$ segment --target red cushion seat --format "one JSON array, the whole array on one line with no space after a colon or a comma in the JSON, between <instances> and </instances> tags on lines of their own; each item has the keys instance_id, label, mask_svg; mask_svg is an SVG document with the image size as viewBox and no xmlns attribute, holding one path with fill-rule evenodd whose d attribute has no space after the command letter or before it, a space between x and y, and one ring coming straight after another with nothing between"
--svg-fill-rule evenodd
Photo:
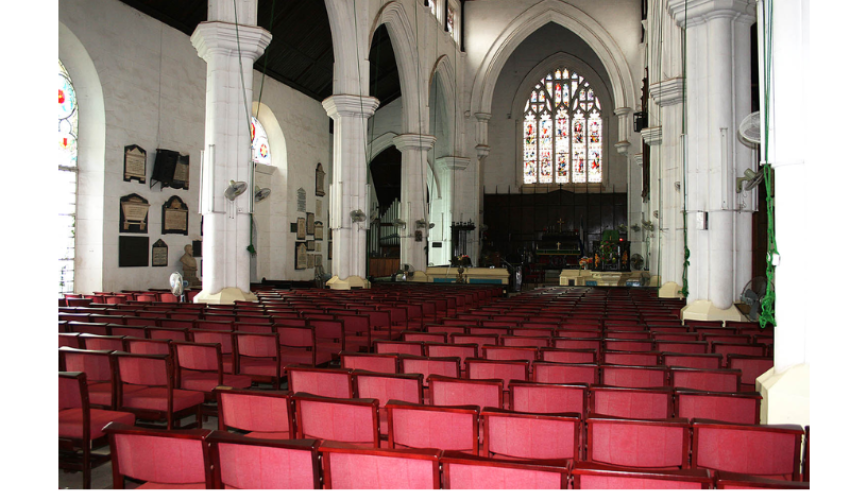
<instances>
[{"instance_id":1,"label":"red cushion seat","mask_svg":"<svg viewBox=\"0 0 850 500\"><path fill-rule=\"evenodd\" d=\"M238 388L249 388L251 385L251 379L247 376L223 374L223 384L218 384L218 374L210 372L191 372L187 371L182 374L181 380L182 389L193 391L210 392L218 385L223 385Z\"/></svg>"},{"instance_id":2,"label":"red cushion seat","mask_svg":"<svg viewBox=\"0 0 850 500\"><path fill-rule=\"evenodd\" d=\"M131 413L92 409L90 412L90 439L94 440L104 435L102 428L110 422L118 422L127 425L135 425L135 416ZM83 408L70 408L59 412L59 438L83 439Z\"/></svg>"},{"instance_id":3,"label":"red cushion seat","mask_svg":"<svg viewBox=\"0 0 850 500\"><path fill-rule=\"evenodd\" d=\"M161 387L147 387L129 394L125 393L123 396L123 406L129 408L149 409L159 411L168 411L167 398L167 388ZM200 392L187 390L173 389L173 411L179 411L194 406L204 404L204 394Z\"/></svg>"}]
</instances>

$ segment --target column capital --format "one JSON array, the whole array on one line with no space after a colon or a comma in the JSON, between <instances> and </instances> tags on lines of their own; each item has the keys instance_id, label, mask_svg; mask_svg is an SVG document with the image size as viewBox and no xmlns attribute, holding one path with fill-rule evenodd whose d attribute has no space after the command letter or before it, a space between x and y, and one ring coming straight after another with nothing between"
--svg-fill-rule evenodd
<instances>
[{"instance_id":1,"label":"column capital","mask_svg":"<svg viewBox=\"0 0 850 500\"><path fill-rule=\"evenodd\" d=\"M669 0L668 7L669 12L683 29L700 24L715 18L726 18L750 22L756 22L755 9L750 7L748 0Z\"/></svg>"},{"instance_id":2,"label":"column capital","mask_svg":"<svg viewBox=\"0 0 850 500\"><path fill-rule=\"evenodd\" d=\"M656 104L662 107L683 103L684 101L684 79L680 77L676 77L665 81L652 84L649 87L650 96L652 97Z\"/></svg>"},{"instance_id":3,"label":"column capital","mask_svg":"<svg viewBox=\"0 0 850 500\"><path fill-rule=\"evenodd\" d=\"M190 41L198 52L199 56L205 60L212 54L221 54L232 55L240 53L244 56L249 56L255 61L262 55L272 39L272 35L266 30L257 26L239 25L239 35L237 44L236 27L233 23L216 21L200 22L191 36Z\"/></svg>"},{"instance_id":4,"label":"column capital","mask_svg":"<svg viewBox=\"0 0 850 500\"><path fill-rule=\"evenodd\" d=\"M491 147L487 145L481 144L475 146L476 151L478 158L483 158L489 156L491 149Z\"/></svg>"},{"instance_id":5,"label":"column capital","mask_svg":"<svg viewBox=\"0 0 850 500\"><path fill-rule=\"evenodd\" d=\"M614 114L619 117L625 116L632 111L632 109L628 107L621 107L613 110Z\"/></svg>"},{"instance_id":6,"label":"column capital","mask_svg":"<svg viewBox=\"0 0 850 500\"><path fill-rule=\"evenodd\" d=\"M393 139L393 143L399 151L415 150L424 151L429 151L436 144L436 137L430 135L418 134L402 134L397 136Z\"/></svg>"},{"instance_id":7,"label":"column capital","mask_svg":"<svg viewBox=\"0 0 850 500\"><path fill-rule=\"evenodd\" d=\"M633 155L633 157L635 161L635 165L640 168L644 167L643 166L643 154L641 153L642 154L637 154Z\"/></svg>"},{"instance_id":8,"label":"column capital","mask_svg":"<svg viewBox=\"0 0 850 500\"><path fill-rule=\"evenodd\" d=\"M335 120L341 117L358 118L369 118L374 114L380 102L378 99L370 96L363 96L344 94L337 94L327 98L321 102L329 117Z\"/></svg>"},{"instance_id":9,"label":"column capital","mask_svg":"<svg viewBox=\"0 0 850 500\"><path fill-rule=\"evenodd\" d=\"M645 128L641 130L641 135L644 141L647 145L652 146L660 145L662 142L662 126L657 127Z\"/></svg>"},{"instance_id":10,"label":"column capital","mask_svg":"<svg viewBox=\"0 0 850 500\"><path fill-rule=\"evenodd\" d=\"M465 157L445 156L437 159L435 163L439 171L462 171L466 169L471 162L471 158Z\"/></svg>"},{"instance_id":11,"label":"column capital","mask_svg":"<svg viewBox=\"0 0 850 500\"><path fill-rule=\"evenodd\" d=\"M487 122L492 118L492 114L488 113L479 112L474 114L475 118L480 122Z\"/></svg>"}]
</instances>

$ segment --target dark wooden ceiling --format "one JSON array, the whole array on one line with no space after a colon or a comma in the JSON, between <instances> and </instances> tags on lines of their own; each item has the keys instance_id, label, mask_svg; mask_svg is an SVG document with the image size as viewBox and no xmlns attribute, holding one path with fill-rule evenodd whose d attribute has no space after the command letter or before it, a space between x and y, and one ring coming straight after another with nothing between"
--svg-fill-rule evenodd
<instances>
[{"instance_id":1,"label":"dark wooden ceiling","mask_svg":"<svg viewBox=\"0 0 850 500\"><path fill-rule=\"evenodd\" d=\"M262 56L255 64L255 70L262 72L267 63L266 74L271 77L319 101L332 95L334 58L330 26L324 2L320 0L259 0L257 17L259 25L272 33L273 38L267 50L268 58ZM120 0L124 3L191 36L198 23L207 20L207 0ZM372 51L377 59L376 68L372 68L372 95L378 98L383 106L400 96L400 85L391 43L384 27L373 38Z\"/></svg>"}]
</instances>

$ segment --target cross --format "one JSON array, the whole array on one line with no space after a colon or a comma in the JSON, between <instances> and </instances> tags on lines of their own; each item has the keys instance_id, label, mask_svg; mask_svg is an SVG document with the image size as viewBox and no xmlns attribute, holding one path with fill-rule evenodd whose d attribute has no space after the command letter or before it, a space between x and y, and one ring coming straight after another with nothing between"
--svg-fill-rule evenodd
<instances>
[{"instance_id":1,"label":"cross","mask_svg":"<svg viewBox=\"0 0 850 500\"><path fill-rule=\"evenodd\" d=\"M561 243L559 242L557 242L557 250L560 250Z\"/></svg>"},{"instance_id":2,"label":"cross","mask_svg":"<svg viewBox=\"0 0 850 500\"><path fill-rule=\"evenodd\" d=\"M559 220L555 221L558 223L559 227L559 233L563 231L562 230L561 225L565 222L561 219L563 218L559 218Z\"/></svg>"}]
</instances>

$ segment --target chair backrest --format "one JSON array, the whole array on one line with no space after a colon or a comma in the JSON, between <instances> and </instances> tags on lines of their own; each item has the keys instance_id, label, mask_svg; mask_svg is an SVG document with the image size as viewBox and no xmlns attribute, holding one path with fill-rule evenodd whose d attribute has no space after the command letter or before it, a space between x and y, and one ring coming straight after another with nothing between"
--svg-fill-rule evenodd
<instances>
[{"instance_id":1,"label":"chair backrest","mask_svg":"<svg viewBox=\"0 0 850 500\"><path fill-rule=\"evenodd\" d=\"M114 352L110 355L116 359L117 384L120 390L121 384L130 384L152 386L167 387L172 384L172 360L170 355L152 354L137 354L121 352Z\"/></svg>"},{"instance_id":2,"label":"chair backrest","mask_svg":"<svg viewBox=\"0 0 850 500\"><path fill-rule=\"evenodd\" d=\"M179 374L183 370L188 370L214 372L222 373L222 357L220 344L205 344L185 342L172 342L175 359L175 364Z\"/></svg>"},{"instance_id":3,"label":"chair backrest","mask_svg":"<svg viewBox=\"0 0 850 500\"><path fill-rule=\"evenodd\" d=\"M732 424L696 419L693 423L693 467L697 467L775 479L800 481L800 474L803 428L797 425L754 425Z\"/></svg>"},{"instance_id":4,"label":"chair backrest","mask_svg":"<svg viewBox=\"0 0 850 500\"><path fill-rule=\"evenodd\" d=\"M385 354L402 354L416 356L424 356L424 342L385 341L383 340L377 340L373 342L376 353Z\"/></svg>"},{"instance_id":5,"label":"chair backrest","mask_svg":"<svg viewBox=\"0 0 850 500\"><path fill-rule=\"evenodd\" d=\"M758 424L760 420L760 411L762 396L758 393L753 392L745 393L728 393L699 391L684 389L676 389L675 406L674 411L676 417L690 419L704 419L741 424Z\"/></svg>"},{"instance_id":6,"label":"chair backrest","mask_svg":"<svg viewBox=\"0 0 850 500\"><path fill-rule=\"evenodd\" d=\"M478 429L479 407L473 405L457 406L435 406L414 404L391 399L387 404L389 430L388 438L389 448L435 448L443 450L459 450L478 455L479 434Z\"/></svg>"},{"instance_id":7,"label":"chair backrest","mask_svg":"<svg viewBox=\"0 0 850 500\"><path fill-rule=\"evenodd\" d=\"M706 369L717 369L721 368L722 360L722 355L718 354L691 354L669 353L661 353L661 364L668 367L680 367Z\"/></svg>"},{"instance_id":8,"label":"chair backrest","mask_svg":"<svg viewBox=\"0 0 850 500\"><path fill-rule=\"evenodd\" d=\"M520 462L473 456L456 451L444 451L440 459L444 480L443 488L451 489L567 489L569 476L568 462L564 460L533 460Z\"/></svg>"},{"instance_id":9,"label":"chair backrest","mask_svg":"<svg viewBox=\"0 0 850 500\"><path fill-rule=\"evenodd\" d=\"M402 333L402 341L409 342L426 342L447 343L448 338L448 334L443 332L419 332L407 331Z\"/></svg>"},{"instance_id":10,"label":"chair backrest","mask_svg":"<svg viewBox=\"0 0 850 500\"><path fill-rule=\"evenodd\" d=\"M648 367L613 365L600 365L600 384L620 387L649 388L663 387L668 385L668 372L666 368L662 367Z\"/></svg>"},{"instance_id":11,"label":"chair backrest","mask_svg":"<svg viewBox=\"0 0 850 500\"><path fill-rule=\"evenodd\" d=\"M714 370L702 369L680 368L670 368L670 377L671 385L676 388L689 389L717 392L740 392L741 372L738 370L718 369Z\"/></svg>"},{"instance_id":12,"label":"chair backrest","mask_svg":"<svg viewBox=\"0 0 850 500\"><path fill-rule=\"evenodd\" d=\"M296 393L292 398L296 408L296 427L298 439L311 438L317 438L343 442L354 443L379 448L378 400L373 398L327 398L304 393Z\"/></svg>"},{"instance_id":13,"label":"chair backrest","mask_svg":"<svg viewBox=\"0 0 850 500\"><path fill-rule=\"evenodd\" d=\"M708 342L702 341L655 341L653 350L664 353L666 352L673 353L671 352L686 354L705 354L709 353L709 346Z\"/></svg>"},{"instance_id":14,"label":"chair backrest","mask_svg":"<svg viewBox=\"0 0 850 500\"><path fill-rule=\"evenodd\" d=\"M686 468L688 464L690 437L689 433L690 429L687 421L683 419L653 420L645 420L606 418L598 418L592 414L586 419L587 431L587 460L625 467L664 468Z\"/></svg>"},{"instance_id":15,"label":"chair backrest","mask_svg":"<svg viewBox=\"0 0 850 500\"><path fill-rule=\"evenodd\" d=\"M88 419L88 392L86 388L86 374L83 372L72 372L60 371L58 382L58 407L60 411L67 409L79 408L83 409L83 430L84 434L88 428L86 420Z\"/></svg>"},{"instance_id":16,"label":"chair backrest","mask_svg":"<svg viewBox=\"0 0 850 500\"><path fill-rule=\"evenodd\" d=\"M440 489L440 449L366 449L349 444L326 441L318 448L322 455L324 486L328 489Z\"/></svg>"},{"instance_id":17,"label":"chair backrest","mask_svg":"<svg viewBox=\"0 0 850 500\"><path fill-rule=\"evenodd\" d=\"M485 408L481 413L483 425L483 450L486 457L496 456L507 459L578 459L580 450L579 446L581 426L581 414L577 413L545 415L504 410L500 408Z\"/></svg>"},{"instance_id":18,"label":"chair backrest","mask_svg":"<svg viewBox=\"0 0 850 500\"><path fill-rule=\"evenodd\" d=\"M596 414L622 418L653 420L663 420L674 417L673 397L674 394L672 388L657 388L653 389L600 386L590 386L590 411Z\"/></svg>"},{"instance_id":19,"label":"chair backrest","mask_svg":"<svg viewBox=\"0 0 850 500\"><path fill-rule=\"evenodd\" d=\"M59 339L58 346L61 347L82 348L82 344L79 338L80 333L59 333Z\"/></svg>"},{"instance_id":20,"label":"chair backrest","mask_svg":"<svg viewBox=\"0 0 850 500\"><path fill-rule=\"evenodd\" d=\"M529 362L537 361L539 354L539 350L535 347L522 347L490 346L486 345L481 348L484 359L509 361L512 360L525 360Z\"/></svg>"},{"instance_id":21,"label":"chair backrest","mask_svg":"<svg viewBox=\"0 0 850 500\"><path fill-rule=\"evenodd\" d=\"M511 335L515 336L526 337L546 337L550 338L554 336L555 330L552 328L523 326L524 327L517 327L511 328Z\"/></svg>"},{"instance_id":22,"label":"chair backrest","mask_svg":"<svg viewBox=\"0 0 850 500\"><path fill-rule=\"evenodd\" d=\"M114 483L112 488L119 489L123 488L125 475L138 481L168 484L204 484L206 488L213 488L211 460L206 440L211 431L202 429L159 431L129 426L113 422L104 427L104 432L109 436Z\"/></svg>"},{"instance_id":23,"label":"chair backrest","mask_svg":"<svg viewBox=\"0 0 850 500\"><path fill-rule=\"evenodd\" d=\"M60 364L64 371L73 372L82 372L86 374L86 379L87 383L100 382L112 382L113 378L113 362L110 356L111 351L107 350L90 350L78 349L67 347L59 348Z\"/></svg>"},{"instance_id":24,"label":"chair backrest","mask_svg":"<svg viewBox=\"0 0 850 500\"><path fill-rule=\"evenodd\" d=\"M129 325L114 325L111 329L111 335L115 336L119 336L141 338L146 338L147 334L147 330L145 326Z\"/></svg>"},{"instance_id":25,"label":"chair backrest","mask_svg":"<svg viewBox=\"0 0 850 500\"><path fill-rule=\"evenodd\" d=\"M560 363L596 363L597 359L597 351L594 349L567 349L545 348L540 350L541 361Z\"/></svg>"},{"instance_id":26,"label":"chair backrest","mask_svg":"<svg viewBox=\"0 0 850 500\"><path fill-rule=\"evenodd\" d=\"M154 354L167 355L171 354L171 341L166 339L160 340L130 338L124 338L124 350L131 353L138 354Z\"/></svg>"},{"instance_id":27,"label":"chair backrest","mask_svg":"<svg viewBox=\"0 0 850 500\"><path fill-rule=\"evenodd\" d=\"M476 359L467 359L466 362L468 375L469 379L502 379L505 388L511 380L529 380L530 362L517 360L503 361Z\"/></svg>"},{"instance_id":28,"label":"chair backrest","mask_svg":"<svg viewBox=\"0 0 850 500\"><path fill-rule=\"evenodd\" d=\"M729 354L727 358L728 360L728 368L734 370L740 370L742 374L741 379L741 390L755 390L756 379L774 366L774 362L773 357L759 357L736 354Z\"/></svg>"},{"instance_id":29,"label":"chair backrest","mask_svg":"<svg viewBox=\"0 0 850 500\"><path fill-rule=\"evenodd\" d=\"M214 390L218 404L218 415L219 429L224 431L232 428L244 431L271 433L284 433L291 432L294 428L294 409L291 403L291 396L281 391L253 391L219 387Z\"/></svg>"},{"instance_id":30,"label":"chair backrest","mask_svg":"<svg viewBox=\"0 0 850 500\"><path fill-rule=\"evenodd\" d=\"M381 373L399 373L399 356L396 354L383 354L350 352L341 352L340 355L342 368L353 370L358 369Z\"/></svg>"},{"instance_id":31,"label":"chair backrest","mask_svg":"<svg viewBox=\"0 0 850 500\"><path fill-rule=\"evenodd\" d=\"M503 391L504 383L502 379L479 380L454 379L444 377L432 376L428 379L427 384L430 389L430 404L441 406L452 406L475 405L481 408L488 407L503 407L504 396Z\"/></svg>"},{"instance_id":32,"label":"chair backrest","mask_svg":"<svg viewBox=\"0 0 850 500\"><path fill-rule=\"evenodd\" d=\"M86 350L124 350L124 337L118 336L81 333L78 338Z\"/></svg>"},{"instance_id":33,"label":"chair backrest","mask_svg":"<svg viewBox=\"0 0 850 500\"><path fill-rule=\"evenodd\" d=\"M450 334L451 343L458 344L475 344L479 346L479 352L481 352L481 348L486 345L491 345L495 346L499 344L499 335L491 334L493 335L474 335L463 333L464 334L456 333Z\"/></svg>"},{"instance_id":34,"label":"chair backrest","mask_svg":"<svg viewBox=\"0 0 850 500\"><path fill-rule=\"evenodd\" d=\"M321 472L318 451L319 440L274 440L253 438L220 431L213 431L206 440L210 443L214 475L214 484L215 488L250 489L321 489Z\"/></svg>"},{"instance_id":35,"label":"chair backrest","mask_svg":"<svg viewBox=\"0 0 850 500\"><path fill-rule=\"evenodd\" d=\"M296 365L290 365L285 368L289 385L288 389L291 394L302 392L319 396L334 398L354 398L352 371L347 369L326 369L307 367Z\"/></svg>"},{"instance_id":36,"label":"chair backrest","mask_svg":"<svg viewBox=\"0 0 850 500\"><path fill-rule=\"evenodd\" d=\"M599 338L586 337L584 338L557 338L553 339L553 347L560 349L593 349L601 353L603 339Z\"/></svg>"},{"instance_id":37,"label":"chair backrest","mask_svg":"<svg viewBox=\"0 0 850 500\"><path fill-rule=\"evenodd\" d=\"M354 375L358 397L378 399L381 407L385 406L389 400L398 400L412 403L421 404L424 398L423 379L422 374L391 374L367 372L356 370Z\"/></svg>"},{"instance_id":38,"label":"chair backrest","mask_svg":"<svg viewBox=\"0 0 850 500\"><path fill-rule=\"evenodd\" d=\"M711 489L713 480L709 471L702 469L688 469L669 471L644 470L640 469L618 467L590 462L577 462L572 470L573 484L573 489L621 489L632 490L649 489L653 490L670 489Z\"/></svg>"},{"instance_id":39,"label":"chair backrest","mask_svg":"<svg viewBox=\"0 0 850 500\"><path fill-rule=\"evenodd\" d=\"M146 329L146 337L150 339L163 340L184 341L184 342L188 340L187 328L148 327Z\"/></svg>"},{"instance_id":40,"label":"chair backrest","mask_svg":"<svg viewBox=\"0 0 850 500\"><path fill-rule=\"evenodd\" d=\"M429 343L425 342L425 355L431 357L458 357L461 361L461 368L465 367L465 360L468 358L477 358L479 349L478 344L459 344L437 343Z\"/></svg>"},{"instance_id":41,"label":"chair backrest","mask_svg":"<svg viewBox=\"0 0 850 500\"><path fill-rule=\"evenodd\" d=\"M554 384L530 382L511 381L509 385L510 399L510 408L514 411L543 414L550 414L577 413L583 416L587 415L587 396L588 386L584 384Z\"/></svg>"},{"instance_id":42,"label":"chair backrest","mask_svg":"<svg viewBox=\"0 0 850 500\"><path fill-rule=\"evenodd\" d=\"M427 381L429 375L435 375L456 378L460 377L460 358L454 357L447 357L441 358L433 357L404 356L400 357L401 373L418 373L423 375L423 380Z\"/></svg>"},{"instance_id":43,"label":"chair backrest","mask_svg":"<svg viewBox=\"0 0 850 500\"><path fill-rule=\"evenodd\" d=\"M543 362L538 361L532 364L532 379L534 382L567 384L599 384L599 366L595 364L582 364L576 363L572 364Z\"/></svg>"},{"instance_id":44,"label":"chair backrest","mask_svg":"<svg viewBox=\"0 0 850 500\"><path fill-rule=\"evenodd\" d=\"M231 331L223 331L194 329L196 330L189 330L193 341L197 343L217 343L221 345L222 355L233 354L233 345L235 342L233 334Z\"/></svg>"},{"instance_id":45,"label":"chair backrest","mask_svg":"<svg viewBox=\"0 0 850 500\"><path fill-rule=\"evenodd\" d=\"M606 350L602 352L602 363L630 366L659 366L660 353L648 351L618 351Z\"/></svg>"}]
</instances>

